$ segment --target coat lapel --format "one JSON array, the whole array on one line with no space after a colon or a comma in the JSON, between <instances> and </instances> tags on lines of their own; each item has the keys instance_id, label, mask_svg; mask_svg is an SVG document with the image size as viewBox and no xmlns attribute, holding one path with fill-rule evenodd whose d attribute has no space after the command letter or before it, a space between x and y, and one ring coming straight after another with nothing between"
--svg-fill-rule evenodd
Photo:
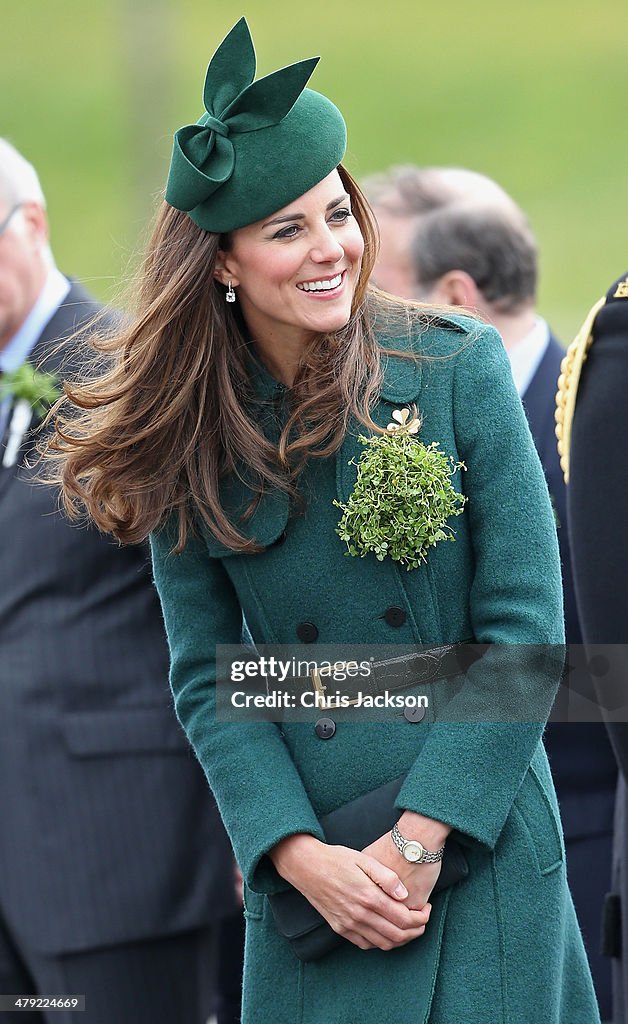
<instances>
[{"instance_id":1,"label":"coat lapel","mask_svg":"<svg viewBox=\"0 0 628 1024\"><path fill-rule=\"evenodd\" d=\"M272 545L285 530L289 516L289 497L286 492L274 489L267 491L257 505L251 517L244 523L242 518L251 500L252 493L246 482L246 469L243 465L240 470L221 484L221 503L231 521L244 536L264 547ZM281 393L279 385L253 355L254 371L258 396L262 401L259 423L266 437L276 444L279 440L281 417L278 413L276 402ZM205 530L207 548L211 556L222 558L237 553L226 547Z\"/></svg>"},{"instance_id":2,"label":"coat lapel","mask_svg":"<svg viewBox=\"0 0 628 1024\"><path fill-rule=\"evenodd\" d=\"M239 478L230 486L224 487L222 493L222 505L232 522L236 524L239 532L266 548L275 542L286 528L289 514L289 499L287 493L276 490L269 491L259 502L251 518L245 523L238 522L250 501L250 492ZM203 531L208 551L211 556L221 558L236 554L234 550L226 547L207 531Z\"/></svg>"},{"instance_id":3,"label":"coat lapel","mask_svg":"<svg viewBox=\"0 0 628 1024\"><path fill-rule=\"evenodd\" d=\"M421 384L421 364L418 360L385 357L380 398L372 413L375 423L385 428L390 421L393 409L417 402ZM289 516L289 500L286 492L272 491L263 497L249 521L240 525L241 533L265 547L274 543L285 530ZM352 419L343 442L336 455L336 479L338 500L345 503L354 487L357 473L356 464L363 450L359 437L368 433L366 428ZM251 497L242 479L236 479L223 490L223 505L235 522L240 518ZM206 541L209 553L214 557L225 557L235 553L206 533ZM270 395L277 382L267 381Z\"/></svg>"},{"instance_id":4,"label":"coat lapel","mask_svg":"<svg viewBox=\"0 0 628 1024\"><path fill-rule=\"evenodd\" d=\"M377 425L385 428L391 420L392 410L417 403L420 392L422 373L420 360L385 357L383 369L384 375L380 393L380 400L372 412L372 418ZM343 442L336 456L336 476L338 500L345 504L352 491L357 477L357 464L364 448L359 439L360 435L366 436L368 432L366 427L352 419Z\"/></svg>"}]
</instances>

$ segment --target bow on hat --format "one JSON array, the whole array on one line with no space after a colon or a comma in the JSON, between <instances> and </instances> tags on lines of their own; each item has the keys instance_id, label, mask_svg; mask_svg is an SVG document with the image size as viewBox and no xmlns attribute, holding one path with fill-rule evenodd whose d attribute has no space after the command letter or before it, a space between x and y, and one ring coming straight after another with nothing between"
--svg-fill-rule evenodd
<instances>
[{"instance_id":1,"label":"bow on hat","mask_svg":"<svg viewBox=\"0 0 628 1024\"><path fill-rule=\"evenodd\" d=\"M235 152L231 136L252 132L278 124L292 109L318 62L318 57L307 59L288 66L254 82L256 59L252 40L246 20L243 16L225 38L210 61L205 80L203 97L206 111L196 124L183 127L176 134L165 198L169 204L180 210L190 211L204 202L232 177L235 164Z\"/></svg>"}]
</instances>

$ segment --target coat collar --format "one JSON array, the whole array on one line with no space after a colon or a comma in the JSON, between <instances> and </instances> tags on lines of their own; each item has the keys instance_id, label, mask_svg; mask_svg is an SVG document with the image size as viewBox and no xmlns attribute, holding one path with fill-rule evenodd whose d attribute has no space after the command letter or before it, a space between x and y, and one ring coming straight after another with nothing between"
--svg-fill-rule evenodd
<instances>
[{"instance_id":1,"label":"coat collar","mask_svg":"<svg viewBox=\"0 0 628 1024\"><path fill-rule=\"evenodd\" d=\"M421 383L421 362L412 358L403 358L388 356L383 356L383 380L380 392L380 397L390 403L409 402L416 401L420 391ZM399 345L399 351L403 350Z\"/></svg>"},{"instance_id":2,"label":"coat collar","mask_svg":"<svg viewBox=\"0 0 628 1024\"><path fill-rule=\"evenodd\" d=\"M393 403L408 403L417 401L421 389L422 375L422 368L425 358L429 359L432 348L435 355L442 355L438 342L440 331L466 333L467 329L468 317L431 314L425 318L423 326L411 327L403 318L397 331L379 331L381 349L396 350L408 354L408 358L383 356L383 382L379 394L385 401Z\"/></svg>"},{"instance_id":3,"label":"coat collar","mask_svg":"<svg viewBox=\"0 0 628 1024\"><path fill-rule=\"evenodd\" d=\"M383 355L383 377L379 400L372 411L372 418L377 425L385 428L390 421L393 409L420 402L423 358L413 358L411 354L416 348L416 342L409 338L406 327L402 337L393 337L390 332L380 342L383 349L408 352L409 358ZM262 498L249 522L242 527L242 532L264 546L272 545L285 530L289 515L289 498L284 492L273 492ZM336 454L336 480L338 501L346 502L355 484L358 462L363 450L358 436L368 434L367 428L352 419L343 442ZM284 389L269 373L253 352L255 392L264 400L271 399ZM225 496L227 509L246 507L244 488L237 482ZM463 332L465 328L454 318L430 319L430 325ZM208 536L207 541L210 554L222 557L233 553ZM429 356L429 338L426 330L425 345L421 347L421 355Z\"/></svg>"}]
</instances>

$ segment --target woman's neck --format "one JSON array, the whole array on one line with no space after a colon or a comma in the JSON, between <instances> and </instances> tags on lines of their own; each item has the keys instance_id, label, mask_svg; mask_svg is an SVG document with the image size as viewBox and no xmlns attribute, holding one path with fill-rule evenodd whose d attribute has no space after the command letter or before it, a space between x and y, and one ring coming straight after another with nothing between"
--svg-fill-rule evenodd
<instances>
[{"instance_id":1,"label":"woman's neck","mask_svg":"<svg viewBox=\"0 0 628 1024\"><path fill-rule=\"evenodd\" d=\"M262 362L273 376L288 387L292 387L297 374L308 339L304 337L272 338L257 338L254 342L259 356Z\"/></svg>"}]
</instances>

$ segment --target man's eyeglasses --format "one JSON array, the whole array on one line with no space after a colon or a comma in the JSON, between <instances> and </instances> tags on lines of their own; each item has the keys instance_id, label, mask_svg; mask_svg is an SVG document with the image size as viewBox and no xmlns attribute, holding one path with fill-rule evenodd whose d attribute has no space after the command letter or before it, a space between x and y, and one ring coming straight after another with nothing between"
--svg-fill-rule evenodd
<instances>
[{"instance_id":1,"label":"man's eyeglasses","mask_svg":"<svg viewBox=\"0 0 628 1024\"><path fill-rule=\"evenodd\" d=\"M2 236L8 227L11 220L15 214L23 205L23 203L16 203L8 213L4 220L0 222L0 236Z\"/></svg>"}]
</instances>

